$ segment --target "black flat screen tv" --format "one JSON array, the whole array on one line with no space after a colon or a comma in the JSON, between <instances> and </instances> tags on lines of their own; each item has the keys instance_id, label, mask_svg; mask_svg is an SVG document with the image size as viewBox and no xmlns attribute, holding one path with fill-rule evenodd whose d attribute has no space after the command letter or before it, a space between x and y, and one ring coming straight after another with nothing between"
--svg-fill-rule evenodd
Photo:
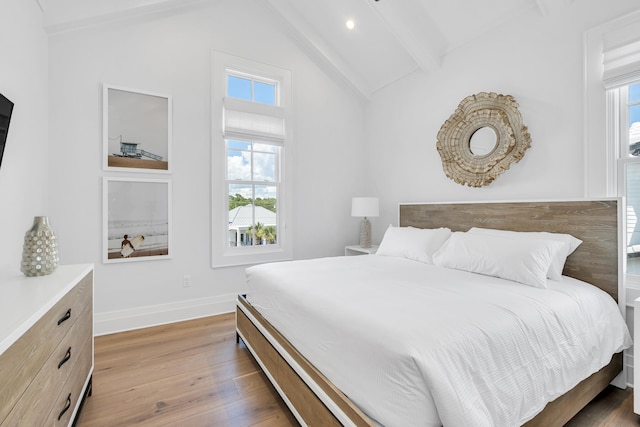
<instances>
[{"instance_id":1,"label":"black flat screen tv","mask_svg":"<svg viewBox=\"0 0 640 427\"><path fill-rule=\"evenodd\" d=\"M0 166L1 166L6 143L10 121L14 104L0 93Z\"/></svg>"}]
</instances>

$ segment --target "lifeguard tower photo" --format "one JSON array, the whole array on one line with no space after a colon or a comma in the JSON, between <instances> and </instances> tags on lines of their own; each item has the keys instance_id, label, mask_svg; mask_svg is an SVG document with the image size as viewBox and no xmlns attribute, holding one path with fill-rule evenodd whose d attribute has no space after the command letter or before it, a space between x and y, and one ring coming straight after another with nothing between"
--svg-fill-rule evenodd
<instances>
[{"instance_id":1,"label":"lifeguard tower photo","mask_svg":"<svg viewBox=\"0 0 640 427\"><path fill-rule=\"evenodd\" d=\"M158 95L109 87L105 87L104 95L106 100L105 113L105 118L107 134L105 136L105 168L129 168L163 170L169 171L169 157L171 136L170 125L170 115L171 103L169 97Z\"/></svg>"}]
</instances>

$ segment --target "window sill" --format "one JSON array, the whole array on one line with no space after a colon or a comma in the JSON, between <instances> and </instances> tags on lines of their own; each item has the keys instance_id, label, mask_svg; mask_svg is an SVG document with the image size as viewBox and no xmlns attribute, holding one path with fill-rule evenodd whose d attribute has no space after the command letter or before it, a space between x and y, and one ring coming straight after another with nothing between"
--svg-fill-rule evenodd
<instances>
[{"instance_id":1,"label":"window sill","mask_svg":"<svg viewBox=\"0 0 640 427\"><path fill-rule=\"evenodd\" d=\"M280 247L270 248L268 247L242 248L232 249L219 254L212 255L212 268L220 268L240 266L245 266L249 265L292 260L293 258L291 251L284 250Z\"/></svg>"}]
</instances>

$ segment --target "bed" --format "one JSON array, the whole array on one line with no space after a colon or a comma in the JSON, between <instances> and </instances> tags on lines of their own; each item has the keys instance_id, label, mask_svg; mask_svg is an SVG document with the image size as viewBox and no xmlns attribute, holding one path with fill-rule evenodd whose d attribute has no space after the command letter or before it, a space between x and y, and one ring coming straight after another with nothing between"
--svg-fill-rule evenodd
<instances>
[{"instance_id":1,"label":"bed","mask_svg":"<svg viewBox=\"0 0 640 427\"><path fill-rule=\"evenodd\" d=\"M621 206L618 200L588 201L442 204L401 204L397 230L431 230L447 227L456 238L470 238L472 228L570 234L582 242L564 262L563 276L545 281L546 290L503 279L395 256L340 257L256 266L247 270L248 292L237 303L237 332L302 425L512 425L563 425L622 371L621 351L631 342L617 305L620 239L617 225ZM564 353L560 361L549 360L541 373L532 361L544 359L548 353ZM526 322L511 315L519 307L535 307ZM539 334L536 322L551 326L550 338ZM611 324L612 329L588 335L601 323ZM559 308L548 317L538 316L555 304ZM546 251L561 246L546 242ZM515 366L506 358L517 354ZM530 376L533 385L520 386ZM532 329L534 338L521 331ZM514 322L517 332L505 326ZM446 236L447 246L456 239ZM434 257L443 258L441 249ZM554 323L563 316L563 323Z\"/></svg>"}]
</instances>

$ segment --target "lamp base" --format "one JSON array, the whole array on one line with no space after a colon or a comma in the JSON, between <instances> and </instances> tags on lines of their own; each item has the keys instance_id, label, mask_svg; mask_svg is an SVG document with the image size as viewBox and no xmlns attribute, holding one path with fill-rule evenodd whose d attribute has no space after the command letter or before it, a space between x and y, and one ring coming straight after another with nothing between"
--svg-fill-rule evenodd
<instances>
[{"instance_id":1,"label":"lamp base","mask_svg":"<svg viewBox=\"0 0 640 427\"><path fill-rule=\"evenodd\" d=\"M360 246L363 248L369 248L372 246L371 241L371 223L365 216L360 225Z\"/></svg>"}]
</instances>

